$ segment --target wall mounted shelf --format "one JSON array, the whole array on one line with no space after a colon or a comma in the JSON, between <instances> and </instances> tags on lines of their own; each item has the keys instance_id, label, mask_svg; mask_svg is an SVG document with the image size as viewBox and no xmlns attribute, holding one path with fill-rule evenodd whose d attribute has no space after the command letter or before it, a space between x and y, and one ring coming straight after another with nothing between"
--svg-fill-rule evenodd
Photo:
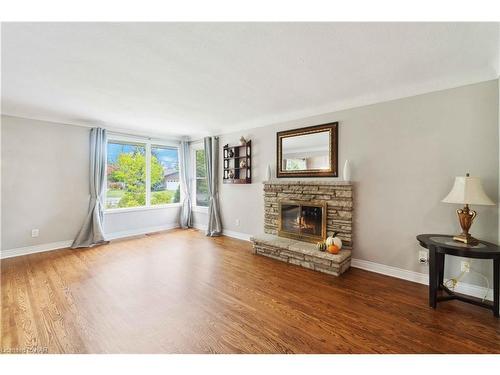
<instances>
[{"instance_id":1,"label":"wall mounted shelf","mask_svg":"<svg viewBox=\"0 0 500 375\"><path fill-rule=\"evenodd\" d=\"M244 145L230 146L226 144L223 149L223 183L228 184L251 184L251 141L247 141Z\"/></svg>"}]
</instances>

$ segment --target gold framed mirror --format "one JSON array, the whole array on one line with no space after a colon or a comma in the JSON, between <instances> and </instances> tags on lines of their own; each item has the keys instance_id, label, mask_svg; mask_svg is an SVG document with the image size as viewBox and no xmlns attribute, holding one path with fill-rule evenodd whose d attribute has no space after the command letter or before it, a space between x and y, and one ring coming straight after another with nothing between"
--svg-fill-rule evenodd
<instances>
[{"instance_id":1,"label":"gold framed mirror","mask_svg":"<svg viewBox=\"0 0 500 375\"><path fill-rule=\"evenodd\" d=\"M277 177L338 177L338 122L331 123L278 132L277 135Z\"/></svg>"}]
</instances>

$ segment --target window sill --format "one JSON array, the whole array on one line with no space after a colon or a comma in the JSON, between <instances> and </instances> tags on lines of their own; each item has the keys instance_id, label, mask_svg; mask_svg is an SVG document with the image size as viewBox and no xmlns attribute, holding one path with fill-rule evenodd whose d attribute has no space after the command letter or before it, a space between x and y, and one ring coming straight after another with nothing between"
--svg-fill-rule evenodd
<instances>
[{"instance_id":1,"label":"window sill","mask_svg":"<svg viewBox=\"0 0 500 375\"><path fill-rule=\"evenodd\" d=\"M104 214L106 215L110 214L129 213L127 212L145 211L163 209L176 208L181 207L181 203L174 203L170 204L161 205L149 206L133 207L127 208L120 208L108 209L104 210Z\"/></svg>"}]
</instances>

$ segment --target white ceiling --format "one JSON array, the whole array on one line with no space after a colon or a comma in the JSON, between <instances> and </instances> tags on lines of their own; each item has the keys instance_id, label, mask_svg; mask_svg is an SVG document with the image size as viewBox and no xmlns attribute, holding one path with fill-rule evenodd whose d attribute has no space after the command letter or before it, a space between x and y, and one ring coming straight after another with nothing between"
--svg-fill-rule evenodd
<instances>
[{"instance_id":1,"label":"white ceiling","mask_svg":"<svg viewBox=\"0 0 500 375\"><path fill-rule=\"evenodd\" d=\"M10 115L82 125L103 124L107 127L154 135L188 135L193 137L239 130L331 111L497 78L499 74L499 23L161 23L2 23L2 112Z\"/></svg>"}]
</instances>

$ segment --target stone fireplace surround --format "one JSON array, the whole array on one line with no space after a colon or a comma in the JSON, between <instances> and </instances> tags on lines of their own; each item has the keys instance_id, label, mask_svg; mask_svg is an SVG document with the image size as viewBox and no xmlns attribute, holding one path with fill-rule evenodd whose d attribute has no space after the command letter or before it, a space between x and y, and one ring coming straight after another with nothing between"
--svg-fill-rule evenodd
<instances>
[{"instance_id":1,"label":"stone fireplace surround","mask_svg":"<svg viewBox=\"0 0 500 375\"><path fill-rule=\"evenodd\" d=\"M352 242L353 187L351 182L341 181L295 180L277 180L264 182L264 209L265 213L264 230L265 234L252 237L254 252L258 254L337 276L346 271L350 266ZM327 214L326 223L328 236L337 231L343 242L343 247L340 253L336 255L318 251L314 244L281 237L278 237L279 202L283 200L322 201L327 202Z\"/></svg>"}]
</instances>

